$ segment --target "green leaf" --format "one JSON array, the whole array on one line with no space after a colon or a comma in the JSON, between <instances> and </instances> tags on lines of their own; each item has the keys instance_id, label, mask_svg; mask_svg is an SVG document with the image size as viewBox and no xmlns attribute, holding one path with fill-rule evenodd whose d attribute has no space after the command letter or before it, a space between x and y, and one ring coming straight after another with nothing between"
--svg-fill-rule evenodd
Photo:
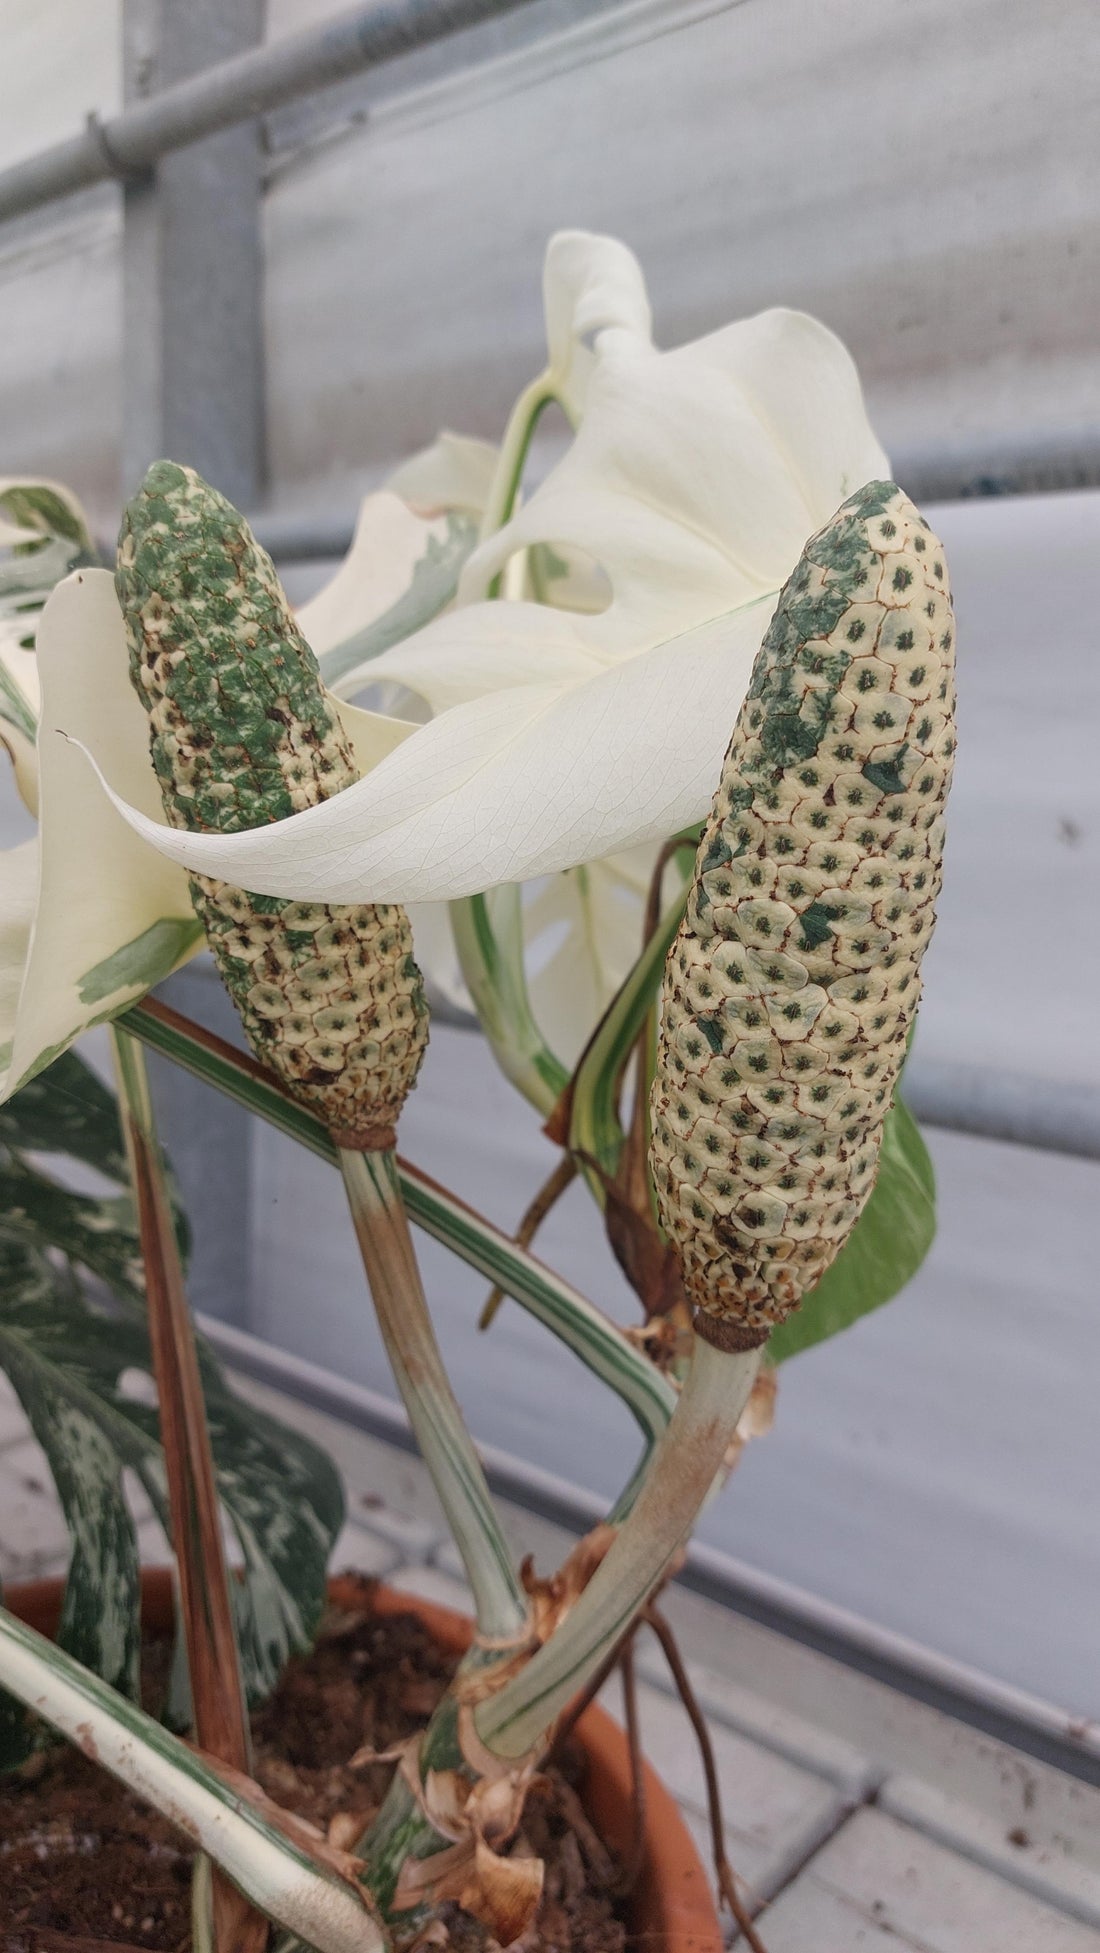
<instances>
[{"instance_id":1,"label":"green leaf","mask_svg":"<svg viewBox=\"0 0 1100 1953\"><path fill-rule=\"evenodd\" d=\"M918 1127L902 1101L896 1097L885 1122L876 1184L867 1205L839 1256L795 1314L773 1332L768 1347L768 1361L778 1364L835 1334L894 1297L917 1272L935 1236L935 1184L932 1164Z\"/></svg>"}]
</instances>

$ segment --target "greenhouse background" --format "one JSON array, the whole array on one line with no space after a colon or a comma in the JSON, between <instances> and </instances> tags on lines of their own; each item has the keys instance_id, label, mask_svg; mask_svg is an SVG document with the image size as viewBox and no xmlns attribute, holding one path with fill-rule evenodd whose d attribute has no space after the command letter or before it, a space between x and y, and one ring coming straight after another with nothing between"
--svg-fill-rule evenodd
<instances>
[{"instance_id":1,"label":"greenhouse background","mask_svg":"<svg viewBox=\"0 0 1100 1953\"><path fill-rule=\"evenodd\" d=\"M806 307L839 331L858 359L875 425L905 486L928 506L951 557L960 625L960 751L943 900L910 1084L939 1172L940 1233L924 1269L899 1300L783 1373L776 1426L699 1529L714 1581L781 1603L780 1583L1084 1717L1098 1717L1094 1492L1100 1469L1094 1381L1100 1354L1091 1217L1100 1188L1100 1045L1095 1026L1098 690L1094 588L1100 531L1100 379L1090 340L1100 289L1095 250L1095 9L1081 0L861 5L858 0L646 0L620 7L536 0L171 157L149 185L105 183L6 221L0 231L4 358L0 364L1 469L70 483L109 538L124 494L157 452L192 460L260 519L294 597L307 595L348 542L358 496L443 426L494 438L517 390L543 363L538 271L549 232L572 224L621 234L645 263L660 344L673 344L775 302ZM374 1344L335 1176L161 1074L174 1155L204 1214L193 1297L210 1314L384 1400L392 1393L381 1345ZM0 101L0 171L183 76L257 42L304 32L337 10L296 0L152 7L8 3ZM429 1246L425 1273L451 1370L478 1439L543 1474L548 1499L591 1498L621 1480L631 1435L539 1331L507 1307L486 1339L474 1334L480 1284ZM408 1155L510 1226L553 1159L474 1032L441 1024L401 1134ZM581 1193L548 1222L539 1252L626 1318L634 1315ZM197 970L175 980L196 1012L221 1006ZM462 1135L470 1101L492 1117L476 1152ZM22 832L10 797L2 839Z\"/></svg>"}]
</instances>

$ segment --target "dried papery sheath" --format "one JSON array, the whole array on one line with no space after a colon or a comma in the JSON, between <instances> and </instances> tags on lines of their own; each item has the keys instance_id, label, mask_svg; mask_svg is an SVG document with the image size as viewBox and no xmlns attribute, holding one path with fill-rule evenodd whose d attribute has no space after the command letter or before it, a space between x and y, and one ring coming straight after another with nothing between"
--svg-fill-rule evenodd
<instances>
[{"instance_id":1,"label":"dried papery sheath","mask_svg":"<svg viewBox=\"0 0 1100 1953\"><path fill-rule=\"evenodd\" d=\"M659 1059L653 1092L653 1167L662 1222L679 1253L701 1331L726 1346L747 1348L764 1341L836 1258L873 1188L882 1132L920 992L920 961L930 936L941 871L944 807L954 756L954 622L942 547L906 496L892 483L871 483L851 498L807 547L785 588L757 658L698 854L687 912L666 964Z\"/></svg>"},{"instance_id":2,"label":"dried papery sheath","mask_svg":"<svg viewBox=\"0 0 1100 1953\"><path fill-rule=\"evenodd\" d=\"M151 749L168 819L174 826L226 833L284 818L340 792L357 778L351 749L310 650L295 623L271 563L236 510L190 470L165 461L153 465L123 518L115 583L126 621L133 681L150 717ZM220 881L194 876L191 894L256 1055L349 1147L390 1143L401 1105L416 1079L427 1038L427 1016L406 913L396 905L327 906L254 895Z\"/></svg>"}]
</instances>

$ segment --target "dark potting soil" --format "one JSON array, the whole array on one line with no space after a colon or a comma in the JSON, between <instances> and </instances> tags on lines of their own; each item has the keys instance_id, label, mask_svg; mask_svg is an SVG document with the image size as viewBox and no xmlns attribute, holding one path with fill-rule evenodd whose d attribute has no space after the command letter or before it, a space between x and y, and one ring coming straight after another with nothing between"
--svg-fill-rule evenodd
<instances>
[{"instance_id":1,"label":"dark potting soil","mask_svg":"<svg viewBox=\"0 0 1100 1953\"><path fill-rule=\"evenodd\" d=\"M57 1746L37 1755L0 1788L0 1953L189 1953L191 1851L168 1824L69 1746ZM382 1751L426 1724L457 1663L437 1647L416 1615L384 1617L329 1613L313 1653L291 1662L273 1697L252 1716L255 1775L271 1797L326 1830L345 1849L374 1814L384 1795L394 1766L376 1764L349 1771L346 1760L362 1747ZM567 1753L530 1795L516 1849L546 1860L545 1890L537 1918L515 1947L521 1953L624 1953L628 1940L611 1887L615 1871L576 1803L578 1756ZM491 1953L497 1942L455 1905L439 1910L452 1953ZM153 1710L164 1696L170 1650L166 1641L149 1639L143 1652L144 1698Z\"/></svg>"}]
</instances>

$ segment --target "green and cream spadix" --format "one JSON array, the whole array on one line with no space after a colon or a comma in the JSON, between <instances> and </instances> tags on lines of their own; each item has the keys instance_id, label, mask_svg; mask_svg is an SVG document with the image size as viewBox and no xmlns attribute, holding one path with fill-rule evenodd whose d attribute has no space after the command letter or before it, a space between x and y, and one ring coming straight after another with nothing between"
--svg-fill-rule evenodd
<instances>
[{"instance_id":1,"label":"green and cream spadix","mask_svg":"<svg viewBox=\"0 0 1100 1953\"><path fill-rule=\"evenodd\" d=\"M149 715L152 756L167 816L176 827L225 834L285 818L347 789L357 777L351 745L270 562L235 509L189 469L159 461L124 514L115 584L126 625L132 680ZM194 876L192 898L255 1052L346 1146L386 1143L421 1062L427 1036L427 1016L406 913L401 907L363 904L334 907L257 896L219 880Z\"/></svg>"},{"instance_id":2,"label":"green and cream spadix","mask_svg":"<svg viewBox=\"0 0 1100 1953\"><path fill-rule=\"evenodd\" d=\"M761 1344L835 1260L874 1186L881 1138L919 997L921 958L930 938L941 873L944 807L954 759L954 621L942 546L907 497L893 483L873 482L849 499L807 546L784 590L758 656L699 849L688 907L666 964L651 1155L663 1225L677 1247L700 1327L736 1348Z\"/></svg>"}]
</instances>

